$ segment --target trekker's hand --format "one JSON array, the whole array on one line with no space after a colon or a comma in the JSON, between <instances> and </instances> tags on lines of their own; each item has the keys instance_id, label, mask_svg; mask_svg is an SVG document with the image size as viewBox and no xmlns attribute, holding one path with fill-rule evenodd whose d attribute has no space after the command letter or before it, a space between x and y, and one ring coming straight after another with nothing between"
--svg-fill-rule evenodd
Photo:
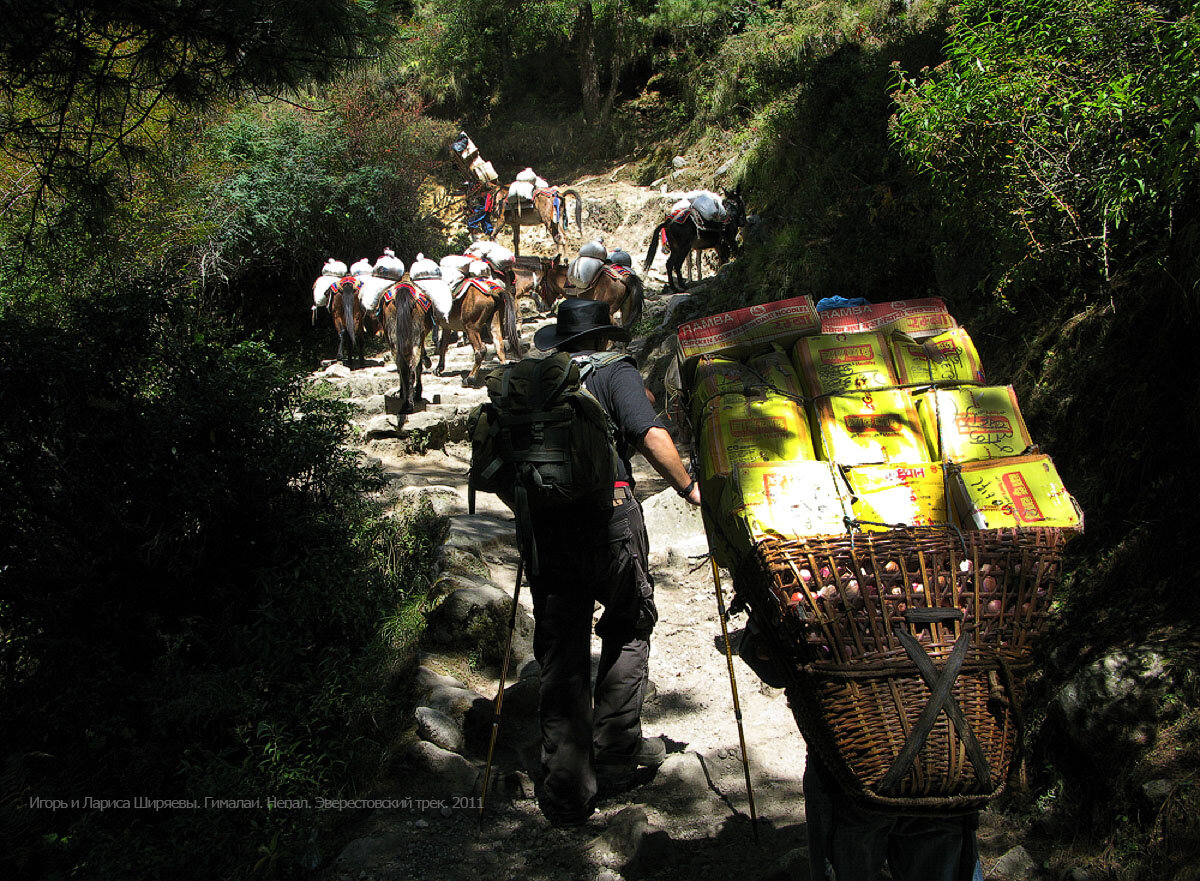
<instances>
[{"instance_id":1,"label":"trekker's hand","mask_svg":"<svg viewBox=\"0 0 1200 881\"><path fill-rule=\"evenodd\" d=\"M701 505L701 500L700 487L697 480L690 493L686 497L688 502L698 507Z\"/></svg>"}]
</instances>

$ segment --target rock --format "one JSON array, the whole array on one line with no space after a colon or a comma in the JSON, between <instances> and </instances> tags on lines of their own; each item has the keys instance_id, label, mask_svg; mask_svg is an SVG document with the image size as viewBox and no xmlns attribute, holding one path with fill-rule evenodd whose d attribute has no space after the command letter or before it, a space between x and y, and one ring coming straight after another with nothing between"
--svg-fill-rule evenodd
<instances>
[{"instance_id":1,"label":"rock","mask_svg":"<svg viewBox=\"0 0 1200 881\"><path fill-rule=\"evenodd\" d=\"M449 424L445 414L434 409L425 409L417 412L395 416L396 432L393 436L402 439L409 448L422 452L431 449L440 449L444 447L450 436Z\"/></svg>"},{"instance_id":2,"label":"rock","mask_svg":"<svg viewBox=\"0 0 1200 881\"><path fill-rule=\"evenodd\" d=\"M453 487L445 486L412 486L402 486L396 494L398 499L413 501L420 499L425 499L429 501L435 515L443 517L449 517L456 511L461 510L458 492Z\"/></svg>"},{"instance_id":3,"label":"rock","mask_svg":"<svg viewBox=\"0 0 1200 881\"><path fill-rule=\"evenodd\" d=\"M634 878L662 862L671 845L668 833L664 830L652 827L648 821L645 808L640 805L633 805L622 810L609 819L603 833L590 844L588 850L596 865L619 870L625 878Z\"/></svg>"},{"instance_id":4,"label":"rock","mask_svg":"<svg viewBox=\"0 0 1200 881\"><path fill-rule=\"evenodd\" d=\"M1153 808L1157 809L1161 807L1176 786L1171 780L1163 779L1155 779L1143 783L1141 787L1142 794Z\"/></svg>"},{"instance_id":5,"label":"rock","mask_svg":"<svg viewBox=\"0 0 1200 881\"><path fill-rule=\"evenodd\" d=\"M474 515L462 515L449 518L448 531L442 544L443 548L458 548L470 550L481 554L486 551L508 546L514 540L515 530L512 516L492 515L478 513Z\"/></svg>"},{"instance_id":6,"label":"rock","mask_svg":"<svg viewBox=\"0 0 1200 881\"><path fill-rule=\"evenodd\" d=\"M701 556L708 553L708 545L699 509L680 497L674 490L667 489L649 498L643 504L644 520L653 545L660 548L669 548L672 554L682 556Z\"/></svg>"},{"instance_id":7,"label":"rock","mask_svg":"<svg viewBox=\"0 0 1200 881\"><path fill-rule=\"evenodd\" d=\"M493 585L458 588L448 595L429 615L426 637L437 645L453 648L478 649L481 658L490 663L498 663L502 658L507 638L513 598ZM524 609L518 609L514 624L513 653L519 662L529 654L532 646L533 620Z\"/></svg>"},{"instance_id":8,"label":"rock","mask_svg":"<svg viewBox=\"0 0 1200 881\"><path fill-rule=\"evenodd\" d=\"M811 881L812 877L807 848L795 848L778 859L766 875L762 876L761 881Z\"/></svg>"},{"instance_id":9,"label":"rock","mask_svg":"<svg viewBox=\"0 0 1200 881\"><path fill-rule=\"evenodd\" d=\"M687 160L682 156L676 155L672 160L672 165L674 169L682 169L688 166Z\"/></svg>"},{"instance_id":10,"label":"rock","mask_svg":"<svg viewBox=\"0 0 1200 881\"><path fill-rule=\"evenodd\" d=\"M400 435L392 417L385 414L380 414L370 418L363 426L363 432L366 440L374 440L399 437Z\"/></svg>"},{"instance_id":11,"label":"rock","mask_svg":"<svg viewBox=\"0 0 1200 881\"><path fill-rule=\"evenodd\" d=\"M434 689L442 686L465 689L467 685L456 678L441 674L427 666L422 665L417 668L415 676L415 686L418 693L424 695L429 693Z\"/></svg>"},{"instance_id":12,"label":"rock","mask_svg":"<svg viewBox=\"0 0 1200 881\"><path fill-rule=\"evenodd\" d=\"M435 578L430 594L434 597L445 596L462 588L495 587L487 577L467 572L449 571L441 574Z\"/></svg>"},{"instance_id":13,"label":"rock","mask_svg":"<svg viewBox=\"0 0 1200 881\"><path fill-rule=\"evenodd\" d=\"M1028 881L1035 877L1038 869L1037 864L1027 850L1022 846L1018 845L1007 852L992 866L988 876L1003 881Z\"/></svg>"},{"instance_id":14,"label":"rock","mask_svg":"<svg viewBox=\"0 0 1200 881\"><path fill-rule=\"evenodd\" d=\"M710 799L712 795L705 770L698 756L692 752L669 755L664 763L659 768L652 782L653 791L661 793L671 800L688 800L697 801Z\"/></svg>"},{"instance_id":15,"label":"rock","mask_svg":"<svg viewBox=\"0 0 1200 881\"><path fill-rule=\"evenodd\" d=\"M465 798L470 796L474 790L481 771L463 757L426 741L418 741L410 749L407 755L410 764L417 773L426 775L425 786L419 787L427 792L438 792L438 798L448 803L455 797Z\"/></svg>"},{"instance_id":16,"label":"rock","mask_svg":"<svg viewBox=\"0 0 1200 881\"><path fill-rule=\"evenodd\" d=\"M465 745L465 738L461 729L450 717L438 710L424 706L416 707L415 713L418 734L422 739L451 752L461 753Z\"/></svg>"},{"instance_id":17,"label":"rock","mask_svg":"<svg viewBox=\"0 0 1200 881\"><path fill-rule=\"evenodd\" d=\"M1079 670L1055 696L1050 705L1050 713L1066 738L1065 750L1088 757L1097 768L1110 768L1113 763L1122 764L1153 746L1156 739L1161 699L1169 684L1164 658L1156 649L1145 647L1113 652Z\"/></svg>"},{"instance_id":18,"label":"rock","mask_svg":"<svg viewBox=\"0 0 1200 881\"><path fill-rule=\"evenodd\" d=\"M350 379L352 371L344 363L334 362L327 367L322 373L323 378L330 379Z\"/></svg>"},{"instance_id":19,"label":"rock","mask_svg":"<svg viewBox=\"0 0 1200 881\"><path fill-rule=\"evenodd\" d=\"M449 685L438 685L430 691L423 704L447 716L457 725L462 727L466 716L473 711L477 714L487 713L491 705L490 701L471 689Z\"/></svg>"},{"instance_id":20,"label":"rock","mask_svg":"<svg viewBox=\"0 0 1200 881\"><path fill-rule=\"evenodd\" d=\"M732 168L737 158L730 158L723 163L716 169L715 174L717 176L722 176L728 173Z\"/></svg>"}]
</instances>

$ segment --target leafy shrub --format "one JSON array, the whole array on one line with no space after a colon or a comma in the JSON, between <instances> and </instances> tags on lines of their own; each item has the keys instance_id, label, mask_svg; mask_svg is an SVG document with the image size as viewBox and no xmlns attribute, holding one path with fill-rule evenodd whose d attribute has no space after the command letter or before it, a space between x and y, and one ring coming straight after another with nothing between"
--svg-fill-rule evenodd
<instances>
[{"instance_id":1,"label":"leafy shrub","mask_svg":"<svg viewBox=\"0 0 1200 881\"><path fill-rule=\"evenodd\" d=\"M0 316L0 468L14 477L0 485L0 694L6 708L0 727L5 759L21 784L17 827L33 833L0 845L0 867L35 875L78 868L94 878L154 875L185 878L247 877L264 847L277 872L289 874L311 859L318 814L266 810L266 798L334 797L372 780L395 723L394 678L414 637L388 619L414 620L404 607L419 601L438 523L428 508L412 511L402 522L383 519L363 494L380 482L341 447L349 419L344 404L316 396L260 344L230 340L163 298L157 278L61 308L57 325L29 320L11 310ZM262 811L124 811L27 809L30 795L48 798L215 798L264 798Z\"/></svg>"}]
</instances>

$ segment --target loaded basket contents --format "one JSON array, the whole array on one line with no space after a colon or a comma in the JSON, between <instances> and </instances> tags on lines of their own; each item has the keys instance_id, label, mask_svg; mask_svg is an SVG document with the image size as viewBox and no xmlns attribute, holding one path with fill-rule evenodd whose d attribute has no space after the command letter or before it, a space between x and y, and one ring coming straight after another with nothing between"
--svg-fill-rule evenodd
<instances>
[{"instance_id":1,"label":"loaded basket contents","mask_svg":"<svg viewBox=\"0 0 1200 881\"><path fill-rule=\"evenodd\" d=\"M746 606L777 685L785 685L798 726L810 748L850 799L864 809L941 815L976 810L1005 788L1021 742L1020 685L1031 664L1031 644L1046 626L1066 541L1082 529L1082 514L1063 486L1052 461L1033 444L1011 387L987 385L971 339L938 299L899 301L818 313L806 296L696 319L679 328L680 410L689 415L699 452L705 526L714 560L734 572L735 607Z\"/></svg>"}]
</instances>

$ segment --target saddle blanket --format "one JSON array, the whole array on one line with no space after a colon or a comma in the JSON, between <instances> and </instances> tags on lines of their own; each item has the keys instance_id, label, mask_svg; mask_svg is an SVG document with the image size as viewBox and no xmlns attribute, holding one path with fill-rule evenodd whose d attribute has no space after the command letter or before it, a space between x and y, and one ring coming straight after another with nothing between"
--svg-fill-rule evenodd
<instances>
[{"instance_id":1,"label":"saddle blanket","mask_svg":"<svg viewBox=\"0 0 1200 881\"><path fill-rule=\"evenodd\" d=\"M603 272L615 280L623 282L634 274L631 270L621 265L609 263L604 266Z\"/></svg>"},{"instance_id":2,"label":"saddle blanket","mask_svg":"<svg viewBox=\"0 0 1200 881\"><path fill-rule=\"evenodd\" d=\"M464 282L455 295L455 299L461 299L467 292L469 288L473 286L483 293L489 296L498 296L504 289L504 285L497 281L491 279L481 278L470 278Z\"/></svg>"}]
</instances>

